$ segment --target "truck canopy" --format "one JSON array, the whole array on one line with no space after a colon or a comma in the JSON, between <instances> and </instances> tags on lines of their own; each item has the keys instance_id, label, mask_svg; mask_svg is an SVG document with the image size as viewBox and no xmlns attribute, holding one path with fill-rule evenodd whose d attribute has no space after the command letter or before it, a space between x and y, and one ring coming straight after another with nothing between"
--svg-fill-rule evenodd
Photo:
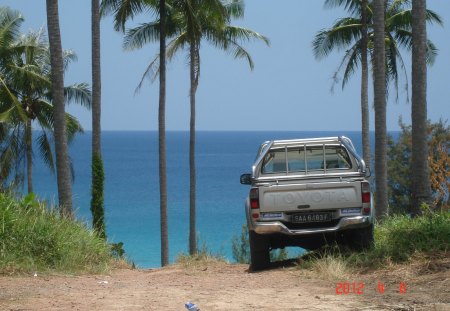
<instances>
[{"instance_id":1,"label":"truck canopy","mask_svg":"<svg viewBox=\"0 0 450 311\"><path fill-rule=\"evenodd\" d=\"M267 141L262 144L259 150L257 158L252 168L252 179L279 179L296 177L300 178L325 177L323 176L350 175L365 176L367 173L366 165L362 159L357 153L350 139L341 135L340 137L333 137L310 139L282 140Z\"/></svg>"}]
</instances>

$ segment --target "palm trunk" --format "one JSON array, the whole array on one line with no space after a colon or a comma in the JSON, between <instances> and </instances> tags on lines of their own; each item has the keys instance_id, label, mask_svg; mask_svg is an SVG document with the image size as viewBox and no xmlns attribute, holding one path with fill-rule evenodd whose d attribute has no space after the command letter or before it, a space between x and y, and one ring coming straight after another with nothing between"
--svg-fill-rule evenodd
<instances>
[{"instance_id":1,"label":"palm trunk","mask_svg":"<svg viewBox=\"0 0 450 311\"><path fill-rule=\"evenodd\" d=\"M375 168L376 190L375 198L376 216L379 219L386 215L388 206L387 187L387 141L386 118L386 94L385 63L385 35L384 22L385 0L374 0L374 89L375 121Z\"/></svg>"},{"instance_id":2,"label":"palm trunk","mask_svg":"<svg viewBox=\"0 0 450 311\"><path fill-rule=\"evenodd\" d=\"M32 123L30 119L29 118L26 122L25 135L26 146L27 168L27 186L28 194L32 193L33 191L33 180L32 176L33 172L32 168L33 164L32 140Z\"/></svg>"},{"instance_id":3,"label":"palm trunk","mask_svg":"<svg viewBox=\"0 0 450 311\"><path fill-rule=\"evenodd\" d=\"M92 0L92 132L92 150L93 154L101 155L101 152L101 78L100 51L100 23L99 0Z\"/></svg>"},{"instance_id":4,"label":"palm trunk","mask_svg":"<svg viewBox=\"0 0 450 311\"><path fill-rule=\"evenodd\" d=\"M369 132L369 116L368 93L368 62L367 58L368 40L367 13L368 0L362 0L362 24L361 55L361 65L362 69L361 88L361 106L362 128L362 134L363 156L365 163L369 168L371 164L370 137Z\"/></svg>"},{"instance_id":5,"label":"palm trunk","mask_svg":"<svg viewBox=\"0 0 450 311\"><path fill-rule=\"evenodd\" d=\"M167 214L167 188L166 165L166 148L165 109L166 87L166 34L165 23L166 17L165 4L165 0L160 0L159 4L160 10L160 72L159 76L160 80L159 91L159 111L158 115L159 141L159 158L160 204L160 217L161 239L161 265L164 266L168 265L169 261L168 225Z\"/></svg>"},{"instance_id":6,"label":"palm trunk","mask_svg":"<svg viewBox=\"0 0 450 311\"><path fill-rule=\"evenodd\" d=\"M72 181L68 153L68 148L66 130L64 92L63 62L59 22L58 5L58 0L46 0L47 15L48 35L50 48L51 60L52 90L54 110L54 130L57 176L58 192L58 196L61 213L64 217L73 218L71 179Z\"/></svg>"},{"instance_id":7,"label":"palm trunk","mask_svg":"<svg viewBox=\"0 0 450 311\"><path fill-rule=\"evenodd\" d=\"M196 171L195 158L196 132L196 114L195 110L196 102L196 92L198 84L198 78L196 72L196 67L198 63L197 52L195 44L191 43L190 46L190 84L191 82L190 91L190 146L189 155L190 177L190 208L189 243L189 252L191 256L197 253L196 228Z\"/></svg>"},{"instance_id":8,"label":"palm trunk","mask_svg":"<svg viewBox=\"0 0 450 311\"><path fill-rule=\"evenodd\" d=\"M92 18L91 22L92 30L92 164L92 191L91 208L93 227L101 237L106 238L104 215L104 172L101 151L101 74L100 51L100 23L99 0L92 0Z\"/></svg>"},{"instance_id":9,"label":"palm trunk","mask_svg":"<svg viewBox=\"0 0 450 311\"><path fill-rule=\"evenodd\" d=\"M412 126L412 155L411 164L412 186L412 205L410 211L411 215L417 215L421 214L421 208L422 203L431 204L431 191L428 161L427 112L426 89L427 78L426 57L426 42L427 38L426 29L426 0L412 0L412 16L413 20L412 27Z\"/></svg>"}]
</instances>

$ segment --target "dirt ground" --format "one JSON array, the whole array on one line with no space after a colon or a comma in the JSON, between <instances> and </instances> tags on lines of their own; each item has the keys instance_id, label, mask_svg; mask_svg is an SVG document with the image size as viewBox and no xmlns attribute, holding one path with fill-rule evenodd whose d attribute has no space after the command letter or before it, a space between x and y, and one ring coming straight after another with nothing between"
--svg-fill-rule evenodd
<instances>
[{"instance_id":1,"label":"dirt ground","mask_svg":"<svg viewBox=\"0 0 450 311\"><path fill-rule=\"evenodd\" d=\"M216 310L411 310L450 310L450 258L443 258L433 261L422 260L420 263L406 266L391 266L379 271L362 273L340 280L318 280L317 273L301 269L291 262L274 265L270 270L254 273L250 272L247 265L232 265L224 263L210 262L191 265L176 265L161 269L147 270L113 269L109 275L90 275L76 276L44 275L0 276L0 310L18 311L32 310L186 310L184 304L188 301L195 302L201 311Z\"/></svg>"}]
</instances>

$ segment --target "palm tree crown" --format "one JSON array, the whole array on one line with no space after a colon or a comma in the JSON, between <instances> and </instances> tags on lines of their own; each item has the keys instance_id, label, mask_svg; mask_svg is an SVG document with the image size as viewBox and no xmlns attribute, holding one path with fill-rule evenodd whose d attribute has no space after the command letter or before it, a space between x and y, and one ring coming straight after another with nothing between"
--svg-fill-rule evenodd
<instances>
[{"instance_id":1,"label":"palm tree crown","mask_svg":"<svg viewBox=\"0 0 450 311\"><path fill-rule=\"evenodd\" d=\"M21 35L11 44L11 48L14 52L8 63L2 66L6 73L5 78L5 83L20 105L15 105L12 100L3 100L0 104L0 111L11 128L9 132L14 133L16 141L21 143L17 151L26 154L25 158L17 154L17 159L24 160L27 167L27 176L28 192L33 192L32 181L33 139L33 123L40 128L36 141L39 147L39 152L44 161L53 172L54 170L54 159L51 144L53 138L54 118L54 108L52 102L50 56L48 44L42 29L36 32L31 31L26 35ZM79 83L64 88L64 94L67 102L74 101L90 108L91 94L87 84ZM66 113L67 130L68 140L71 141L76 133L82 131L81 125L74 117ZM70 62L76 60L76 55L71 51L63 51L64 67L67 68Z\"/></svg>"},{"instance_id":2,"label":"palm tree crown","mask_svg":"<svg viewBox=\"0 0 450 311\"><path fill-rule=\"evenodd\" d=\"M345 50L344 56L338 68L337 72L343 71L342 84L344 88L349 79L359 66L362 42L361 0L326 0L325 3L327 7L343 6L351 16L339 19L328 29L321 30L317 33L313 42L313 49L315 56L319 59L327 56L335 50ZM410 51L412 47L412 14L409 0L387 0L385 8L386 83L393 82L396 90L398 90L399 72L399 67L406 76L406 72L400 50L402 48ZM367 13L368 39L368 50L373 59L374 36L373 13L373 1L369 1ZM437 54L437 50L434 44L429 39L427 42L427 63L432 64ZM428 9L426 17L428 23L436 23L442 26L442 21L439 15Z\"/></svg>"}]
</instances>

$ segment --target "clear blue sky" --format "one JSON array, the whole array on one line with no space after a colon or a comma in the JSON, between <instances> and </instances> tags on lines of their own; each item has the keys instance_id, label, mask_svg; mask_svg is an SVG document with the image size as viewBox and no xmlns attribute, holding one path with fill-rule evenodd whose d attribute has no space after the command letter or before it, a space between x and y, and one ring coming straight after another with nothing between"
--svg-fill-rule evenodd
<instances>
[{"instance_id":1,"label":"clear blue sky","mask_svg":"<svg viewBox=\"0 0 450 311\"><path fill-rule=\"evenodd\" d=\"M338 53L319 61L315 60L311 48L311 43L316 32L331 25L337 18L346 16L341 9L324 9L322 0L246 0L245 19L234 22L266 35L271 41L271 48L259 42L246 44L255 61L255 69L251 72L244 60L236 60L222 51L215 50L204 44L201 53L202 69L197 98L197 130L286 130L301 131L324 130L360 130L359 76L355 75L344 91L339 86L331 93L332 75L339 63L343 53ZM122 51L122 35L113 30L111 18L102 19L102 101L103 105L102 126L104 130L157 130L158 83L146 83L140 93L135 96L134 91L146 66L157 52L158 44L148 45L139 51L127 52ZM435 64L428 72L428 115L431 120L448 119L450 115L450 0L428 0L428 8L437 11L444 20L444 27L428 26L429 37L439 49L439 55ZM66 84L77 82L91 82L90 55L90 0L60 0L60 19L63 45L63 49L73 49L78 55L78 62L72 64L66 75ZM168 65L167 104L167 130L189 130L189 76L185 54L180 56ZM1 4L19 10L25 17L22 32L42 27L46 24L45 1L29 0L3 0ZM410 104L406 104L405 93L401 90L399 102L395 103L392 96L388 103L388 130L398 130L398 119L401 114L405 123L410 123ZM68 110L79 119L86 130L91 129L91 114L82 108L71 105ZM404 57L410 72L410 54L404 53ZM371 110L371 129L373 129L373 110Z\"/></svg>"}]
</instances>

